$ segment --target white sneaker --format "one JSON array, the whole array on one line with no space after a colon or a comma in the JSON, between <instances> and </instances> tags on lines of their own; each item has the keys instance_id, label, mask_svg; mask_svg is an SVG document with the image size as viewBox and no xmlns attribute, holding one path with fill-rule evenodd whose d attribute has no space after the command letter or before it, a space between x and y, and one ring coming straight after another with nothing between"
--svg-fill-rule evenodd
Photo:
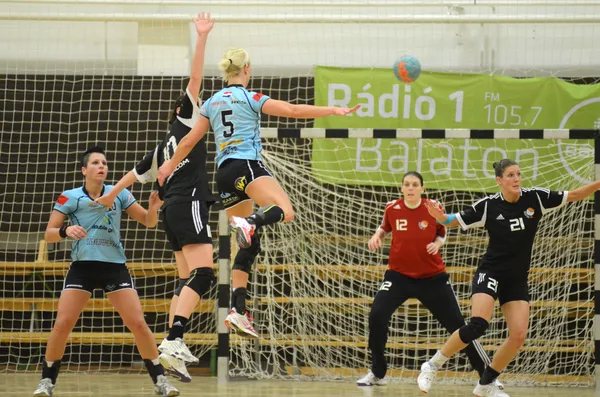
<instances>
[{"instance_id":1,"label":"white sneaker","mask_svg":"<svg viewBox=\"0 0 600 397\"><path fill-rule=\"evenodd\" d=\"M360 379L356 381L357 385L360 386L386 386L387 384L387 380L378 378L371 372L373 371L369 371L367 375Z\"/></svg>"},{"instance_id":2,"label":"white sneaker","mask_svg":"<svg viewBox=\"0 0 600 397\"><path fill-rule=\"evenodd\" d=\"M169 381L166 376L162 375L157 376L157 381L154 386L155 393L164 397L172 397L179 396L180 394L179 390L174 387Z\"/></svg>"},{"instance_id":3,"label":"white sneaker","mask_svg":"<svg viewBox=\"0 0 600 397\"><path fill-rule=\"evenodd\" d=\"M160 362L164 369L167 374L172 376L176 378L181 382L188 383L192 380L190 375L185 365L184 361L167 354L161 353L159 357Z\"/></svg>"},{"instance_id":4,"label":"white sneaker","mask_svg":"<svg viewBox=\"0 0 600 397\"><path fill-rule=\"evenodd\" d=\"M417 381L419 388L422 392L426 394L430 391L432 384L435 379L437 371L437 367L433 365L428 361L423 363L421 367L421 372L418 377Z\"/></svg>"},{"instance_id":5,"label":"white sneaker","mask_svg":"<svg viewBox=\"0 0 600 397\"><path fill-rule=\"evenodd\" d=\"M255 229L255 225L251 224L244 218L234 216L231 219L231 228L236 231L236 240L238 244L241 248L247 248L251 246L251 238L254 233Z\"/></svg>"},{"instance_id":6,"label":"white sneaker","mask_svg":"<svg viewBox=\"0 0 600 397\"><path fill-rule=\"evenodd\" d=\"M162 353L169 355L182 360L189 363L198 363L199 359L192 354L181 338L176 338L175 340L171 341L164 339L158 349Z\"/></svg>"},{"instance_id":7,"label":"white sneaker","mask_svg":"<svg viewBox=\"0 0 600 397\"><path fill-rule=\"evenodd\" d=\"M479 382L473 391L473 395L479 397L505 397L509 395L499 390L497 384L493 383L486 385L481 385Z\"/></svg>"},{"instance_id":8,"label":"white sneaker","mask_svg":"<svg viewBox=\"0 0 600 397\"><path fill-rule=\"evenodd\" d=\"M250 321L248 313L242 315L238 313L235 308L232 308L229 314L224 321L227 328L237 333L241 336L257 339L260 338L258 334L254 329Z\"/></svg>"},{"instance_id":9,"label":"white sneaker","mask_svg":"<svg viewBox=\"0 0 600 397\"><path fill-rule=\"evenodd\" d=\"M45 379L42 379L34 392L33 396L36 397L51 397L53 394L53 390L55 386L54 384L53 386L51 379L47 378L43 378Z\"/></svg>"},{"instance_id":10,"label":"white sneaker","mask_svg":"<svg viewBox=\"0 0 600 397\"><path fill-rule=\"evenodd\" d=\"M511 397L505 392L504 391L504 385L498 380L500 379L496 379L494 385L498 388L497 395L499 397Z\"/></svg>"}]
</instances>

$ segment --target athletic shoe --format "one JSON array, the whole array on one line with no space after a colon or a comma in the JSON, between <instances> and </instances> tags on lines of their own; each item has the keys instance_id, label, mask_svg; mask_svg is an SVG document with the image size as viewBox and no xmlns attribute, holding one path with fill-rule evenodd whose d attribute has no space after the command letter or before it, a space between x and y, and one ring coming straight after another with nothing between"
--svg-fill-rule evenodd
<instances>
[{"instance_id":1,"label":"athletic shoe","mask_svg":"<svg viewBox=\"0 0 600 397\"><path fill-rule=\"evenodd\" d=\"M191 377L185 365L184 361L162 352L159 356L159 360L167 374L176 378L181 382L188 383L192 381Z\"/></svg>"},{"instance_id":2,"label":"athletic shoe","mask_svg":"<svg viewBox=\"0 0 600 397\"><path fill-rule=\"evenodd\" d=\"M370 371L367 375L360 379L356 381L357 385L360 386L386 386L387 384L387 380L378 378L374 375L372 371Z\"/></svg>"},{"instance_id":3,"label":"athletic shoe","mask_svg":"<svg viewBox=\"0 0 600 397\"><path fill-rule=\"evenodd\" d=\"M180 394L179 390L174 387L169 381L166 376L162 375L157 375L157 381L154 386L155 393L164 397L172 397L179 396Z\"/></svg>"},{"instance_id":4,"label":"athletic shoe","mask_svg":"<svg viewBox=\"0 0 600 397\"><path fill-rule=\"evenodd\" d=\"M33 395L35 397L51 397L53 394L53 390L55 386L54 384L53 386L51 379L47 378L43 378L40 382L35 391Z\"/></svg>"},{"instance_id":5,"label":"athletic shoe","mask_svg":"<svg viewBox=\"0 0 600 397\"><path fill-rule=\"evenodd\" d=\"M423 363L421 367L421 372L418 377L417 381L419 388L422 392L426 394L430 391L432 384L435 379L437 371L437 366L433 365L428 361Z\"/></svg>"},{"instance_id":6,"label":"athletic shoe","mask_svg":"<svg viewBox=\"0 0 600 397\"><path fill-rule=\"evenodd\" d=\"M508 395L502 391L499 390L495 383L493 383L486 385L481 385L479 382L473 391L473 395L479 397L508 397Z\"/></svg>"},{"instance_id":7,"label":"athletic shoe","mask_svg":"<svg viewBox=\"0 0 600 397\"><path fill-rule=\"evenodd\" d=\"M192 363L198 363L199 359L192 354L181 338L177 338L171 341L164 339L158 349L162 353L172 356L185 362Z\"/></svg>"},{"instance_id":8,"label":"athletic shoe","mask_svg":"<svg viewBox=\"0 0 600 397\"><path fill-rule=\"evenodd\" d=\"M238 244L241 248L247 248L251 246L251 238L254 233L255 229L255 225L251 224L244 218L234 216L231 219L231 228L236 231L236 240Z\"/></svg>"},{"instance_id":9,"label":"athletic shoe","mask_svg":"<svg viewBox=\"0 0 600 397\"><path fill-rule=\"evenodd\" d=\"M257 332L254 329L251 323L252 320L247 311L244 315L237 313L236 309L232 308L228 316L226 317L225 322L226 327L244 337L257 339L259 336Z\"/></svg>"}]
</instances>

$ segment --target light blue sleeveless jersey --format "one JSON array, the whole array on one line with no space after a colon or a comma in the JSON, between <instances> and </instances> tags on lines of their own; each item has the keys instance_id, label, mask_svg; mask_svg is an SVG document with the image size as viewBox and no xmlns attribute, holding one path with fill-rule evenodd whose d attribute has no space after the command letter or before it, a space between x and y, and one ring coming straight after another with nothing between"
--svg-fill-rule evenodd
<instances>
[{"instance_id":1,"label":"light blue sleeveless jersey","mask_svg":"<svg viewBox=\"0 0 600 397\"><path fill-rule=\"evenodd\" d=\"M87 231L87 236L83 239L74 241L72 248L72 261L98 261L114 263L126 263L126 258L120 236L121 213L131 206L136 200L128 190L124 189L117 197L110 210L95 203L89 196L83 186L62 193L54 205L54 209L68 216L71 225L80 225ZM104 185L102 196L112 189L113 185Z\"/></svg>"},{"instance_id":2,"label":"light blue sleeveless jersey","mask_svg":"<svg viewBox=\"0 0 600 397\"><path fill-rule=\"evenodd\" d=\"M216 93L204 103L200 110L200 114L209 119L215 137L217 153L216 160L219 167L226 159L262 160L260 153L262 149L260 134L261 108L270 97L254 92L248 91L241 85L230 85Z\"/></svg>"}]
</instances>

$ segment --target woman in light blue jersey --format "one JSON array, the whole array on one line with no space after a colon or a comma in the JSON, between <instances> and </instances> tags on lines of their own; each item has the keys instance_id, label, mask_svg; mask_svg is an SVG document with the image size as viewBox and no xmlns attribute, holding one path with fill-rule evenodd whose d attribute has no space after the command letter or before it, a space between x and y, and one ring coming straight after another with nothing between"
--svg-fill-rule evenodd
<instances>
[{"instance_id":1,"label":"woman in light blue jersey","mask_svg":"<svg viewBox=\"0 0 600 397\"><path fill-rule=\"evenodd\" d=\"M258 231L261 227L280 222L291 221L294 217L293 207L286 193L263 163L261 153L260 123L261 113L288 118L316 118L334 115L345 116L357 110L359 106L344 108L289 104L246 89L251 75L251 64L249 54L243 49L230 49L225 54L219 65L227 85L205 102L200 110L201 117L187 136L180 141L170 161L166 161L159 169L159 184L175 171L175 167L185 158L211 127L215 134L217 154L216 159L218 167L216 179L222 203L232 224L236 229L236 236L240 249L235 257L232 274L232 308L225 322L227 327L246 337L258 338L258 333L254 330L246 311L246 288L251 267L260 250ZM261 208L253 213L253 202Z\"/></svg>"},{"instance_id":2,"label":"woman in light blue jersey","mask_svg":"<svg viewBox=\"0 0 600 397\"><path fill-rule=\"evenodd\" d=\"M67 237L74 240L72 250L72 263L66 275L58 304L57 315L53 328L48 339L42 371L42 378L33 396L52 396L68 337L90 297L95 289L102 289L133 335L140 354L153 381L156 392L164 396L178 396L179 392L169 382L159 361L155 339L145 321L140 301L125 263L126 259L120 239L121 212L126 212L129 216L145 226L153 227L157 224L158 210L162 204L156 192L152 192L148 210L143 209L128 190L123 190L109 209L95 203L94 199L111 190L113 186L104 184L108 174L108 167L104 152L100 147L94 147L85 152L80 166L86 182L83 186L63 192L56 202L45 232L45 240L49 243L55 243ZM70 224L64 223L68 216Z\"/></svg>"}]
</instances>

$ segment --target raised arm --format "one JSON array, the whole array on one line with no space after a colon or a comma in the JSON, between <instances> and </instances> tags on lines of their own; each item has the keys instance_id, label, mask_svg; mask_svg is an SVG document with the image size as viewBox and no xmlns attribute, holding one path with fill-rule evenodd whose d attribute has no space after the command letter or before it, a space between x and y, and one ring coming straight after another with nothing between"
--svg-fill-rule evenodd
<instances>
[{"instance_id":1,"label":"raised arm","mask_svg":"<svg viewBox=\"0 0 600 397\"><path fill-rule=\"evenodd\" d=\"M319 118L333 115L340 116L344 116L354 112L358 109L360 105L357 105L352 108L326 107L322 106L300 105L291 104L284 101L269 99L264 104L262 107L262 112L269 115L293 118Z\"/></svg>"},{"instance_id":2,"label":"raised arm","mask_svg":"<svg viewBox=\"0 0 600 397\"><path fill-rule=\"evenodd\" d=\"M209 33L212 29L214 25L214 19L211 19L210 13L200 13L193 20L196 29L197 35L196 43L191 66L190 78L187 89L194 100L198 98L203 78L203 70L205 54L205 49Z\"/></svg>"},{"instance_id":3,"label":"raised arm","mask_svg":"<svg viewBox=\"0 0 600 397\"><path fill-rule=\"evenodd\" d=\"M592 194L596 191L600 189L600 181L596 181L591 183L574 190L568 191L567 196L567 202L575 202L580 201L584 199Z\"/></svg>"}]
</instances>

